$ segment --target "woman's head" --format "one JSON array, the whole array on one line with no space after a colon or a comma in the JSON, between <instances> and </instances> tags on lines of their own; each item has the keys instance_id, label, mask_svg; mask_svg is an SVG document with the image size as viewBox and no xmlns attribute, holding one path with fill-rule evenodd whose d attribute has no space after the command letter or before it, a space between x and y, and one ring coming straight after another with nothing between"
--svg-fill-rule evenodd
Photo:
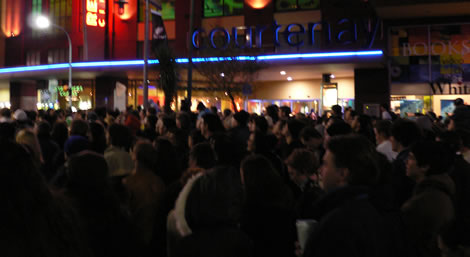
<instances>
[{"instance_id":1,"label":"woman's head","mask_svg":"<svg viewBox=\"0 0 470 257\"><path fill-rule=\"evenodd\" d=\"M275 204L279 203L282 197L284 186L281 178L274 168L271 162L266 158L261 155L252 155L242 160L240 171L242 182L244 186L247 204Z\"/></svg>"}]
</instances>

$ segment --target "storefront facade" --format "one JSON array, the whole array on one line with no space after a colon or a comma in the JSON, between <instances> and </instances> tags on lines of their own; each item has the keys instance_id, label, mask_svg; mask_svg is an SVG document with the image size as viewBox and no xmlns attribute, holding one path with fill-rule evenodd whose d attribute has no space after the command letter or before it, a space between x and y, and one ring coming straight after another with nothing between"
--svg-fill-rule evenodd
<instances>
[{"instance_id":1,"label":"storefront facade","mask_svg":"<svg viewBox=\"0 0 470 257\"><path fill-rule=\"evenodd\" d=\"M454 107L452 103L456 98L462 98L466 104L470 104L470 23L452 23L448 24L433 24L414 26L394 27L390 28L390 51L391 66L390 70L391 76L391 105L393 110L403 116L432 111L444 117L453 112Z\"/></svg>"}]
</instances>

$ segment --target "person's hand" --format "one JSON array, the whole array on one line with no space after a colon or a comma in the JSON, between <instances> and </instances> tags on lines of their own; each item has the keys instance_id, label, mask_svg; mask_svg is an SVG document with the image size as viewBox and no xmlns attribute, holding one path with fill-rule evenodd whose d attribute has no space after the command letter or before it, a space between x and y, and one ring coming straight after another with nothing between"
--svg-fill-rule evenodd
<instances>
[{"instance_id":1,"label":"person's hand","mask_svg":"<svg viewBox=\"0 0 470 257\"><path fill-rule=\"evenodd\" d=\"M295 241L295 256L299 257L303 256L303 250L301 248L299 241Z\"/></svg>"}]
</instances>

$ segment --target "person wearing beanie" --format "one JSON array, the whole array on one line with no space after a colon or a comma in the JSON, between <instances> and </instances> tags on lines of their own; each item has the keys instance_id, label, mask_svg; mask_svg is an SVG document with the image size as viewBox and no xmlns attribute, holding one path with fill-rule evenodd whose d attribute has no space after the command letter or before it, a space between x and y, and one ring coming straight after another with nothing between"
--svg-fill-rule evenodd
<instances>
[{"instance_id":1,"label":"person wearing beanie","mask_svg":"<svg viewBox=\"0 0 470 257\"><path fill-rule=\"evenodd\" d=\"M64 145L64 155L66 162L58 169L56 174L52 178L49 183L57 188L62 188L66 185L67 181L67 177L69 162L70 158L74 155L86 150L90 150L90 144L89 140L85 137L77 135L71 135L67 140Z\"/></svg>"}]
</instances>

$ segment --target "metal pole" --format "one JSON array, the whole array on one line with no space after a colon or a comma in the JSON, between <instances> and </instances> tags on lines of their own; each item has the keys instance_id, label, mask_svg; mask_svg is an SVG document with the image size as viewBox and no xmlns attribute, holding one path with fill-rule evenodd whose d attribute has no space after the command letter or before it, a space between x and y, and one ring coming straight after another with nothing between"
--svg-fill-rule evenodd
<instances>
[{"instance_id":1,"label":"metal pole","mask_svg":"<svg viewBox=\"0 0 470 257\"><path fill-rule=\"evenodd\" d=\"M83 26L83 59L84 61L88 61L88 38L87 34L86 15L86 0L82 0L83 14L82 20Z\"/></svg>"},{"instance_id":2,"label":"metal pole","mask_svg":"<svg viewBox=\"0 0 470 257\"><path fill-rule=\"evenodd\" d=\"M149 41L149 0L145 0L146 7L145 8L145 29L144 50L144 60L143 81L143 101L144 109L148 109L148 51L149 45L148 47Z\"/></svg>"},{"instance_id":3,"label":"metal pole","mask_svg":"<svg viewBox=\"0 0 470 257\"><path fill-rule=\"evenodd\" d=\"M192 59L192 53L193 47L192 38L192 34L194 27L194 5L195 0L189 0L191 1L190 6L190 22L188 34L188 38L187 42L189 42L188 57L189 62L188 65L187 86L187 98L188 104L191 104L192 90L192 70L193 66Z\"/></svg>"},{"instance_id":4,"label":"metal pole","mask_svg":"<svg viewBox=\"0 0 470 257\"><path fill-rule=\"evenodd\" d=\"M69 102L71 109L72 107L72 42L68 32L62 27L58 25L54 24L52 24L50 25L61 30L66 34L68 40L69 46L69 72L68 77L69 83L68 83L70 91L70 95Z\"/></svg>"}]
</instances>

